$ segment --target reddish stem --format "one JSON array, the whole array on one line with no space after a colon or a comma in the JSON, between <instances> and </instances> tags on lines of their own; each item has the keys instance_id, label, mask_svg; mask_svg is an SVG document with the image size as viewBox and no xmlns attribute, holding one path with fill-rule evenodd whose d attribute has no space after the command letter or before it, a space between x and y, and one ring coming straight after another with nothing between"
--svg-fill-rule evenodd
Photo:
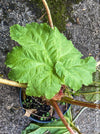
<instances>
[{"instance_id":1,"label":"reddish stem","mask_svg":"<svg viewBox=\"0 0 100 134\"><path fill-rule=\"evenodd\" d=\"M75 134L75 133L69 125L61 111L56 101L52 100L50 100L51 105L54 107L57 113L66 127L70 133L71 134Z\"/></svg>"},{"instance_id":2,"label":"reddish stem","mask_svg":"<svg viewBox=\"0 0 100 134\"><path fill-rule=\"evenodd\" d=\"M97 104L85 102L76 100L66 97L62 97L61 100L61 102L68 102L66 103L77 105L91 108L100 109L100 104Z\"/></svg>"}]
</instances>

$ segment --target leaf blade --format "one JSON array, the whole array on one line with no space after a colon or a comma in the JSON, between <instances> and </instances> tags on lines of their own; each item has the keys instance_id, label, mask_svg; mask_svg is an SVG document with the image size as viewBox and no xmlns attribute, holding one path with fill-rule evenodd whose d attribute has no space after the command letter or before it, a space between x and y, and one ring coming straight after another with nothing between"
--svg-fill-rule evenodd
<instances>
[{"instance_id":1,"label":"leaf blade","mask_svg":"<svg viewBox=\"0 0 100 134\"><path fill-rule=\"evenodd\" d=\"M9 74L9 78L19 82L22 83L27 83L28 85L26 92L28 95L41 97L39 96L44 96L49 99L50 99L59 91L62 84L66 85L75 90L78 90L82 85L83 84L87 85L91 83L92 82L92 78L91 74L95 71L96 66L95 65L96 61L92 58L81 59L82 54L73 46L72 42L66 39L63 34L60 33L56 27L52 29L46 24L30 23L32 24L28 24L24 27L23 27L19 25L15 25L10 28L10 35L13 40L17 41L20 45L21 46L14 47L12 51L8 54L6 61L6 65L12 69ZM86 73L88 74L88 82L86 79L85 81ZM84 73L81 72L83 71Z\"/></svg>"}]
</instances>

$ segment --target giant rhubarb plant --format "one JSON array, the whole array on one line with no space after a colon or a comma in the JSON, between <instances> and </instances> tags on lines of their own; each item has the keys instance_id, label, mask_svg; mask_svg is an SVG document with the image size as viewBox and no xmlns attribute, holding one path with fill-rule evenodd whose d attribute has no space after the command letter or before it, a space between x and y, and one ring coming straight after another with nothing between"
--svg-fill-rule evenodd
<instances>
[{"instance_id":1,"label":"giant rhubarb plant","mask_svg":"<svg viewBox=\"0 0 100 134\"><path fill-rule=\"evenodd\" d=\"M94 108L100 108L100 104L98 107L94 104L84 102L76 101L71 97L70 96L71 94L70 89L73 89L74 93L78 91L82 86L83 85L87 86L92 83L92 73L96 71L96 62L94 58L92 57L88 57L84 59L81 59L82 55L74 46L70 40L67 40L65 36L61 33L58 31L57 27L53 27L53 25L51 17L50 12L48 9L47 3L43 0L42 0L46 8L49 20L50 26L49 25L45 23L41 24L35 23L26 24L26 26L21 26L17 24L14 25L10 27L10 33L11 39L16 41L17 43L18 41L19 46L13 47L12 51L8 53L6 61L6 65L11 69L8 76L12 81L7 80L3 79L0 79L0 83L6 84L19 87L26 87L26 95L33 96L42 97L42 96L46 98L50 104L54 106L54 107L57 111L58 114L61 118L63 122L71 134L74 134L73 130L70 128L59 108L56 102L57 100L78 105L91 107ZM62 90L60 90L61 86L62 85L63 85L65 92L65 95ZM66 98L66 94L67 92L67 96Z\"/></svg>"},{"instance_id":2,"label":"giant rhubarb plant","mask_svg":"<svg viewBox=\"0 0 100 134\"><path fill-rule=\"evenodd\" d=\"M81 59L82 54L74 47L71 41L66 39L64 35L59 32L57 28L51 29L51 27L46 24L30 23L32 24L26 24L26 26L24 27L17 24L11 27L10 30L10 35L13 40L17 41L20 45L13 48L13 50L9 53L8 53L6 61L6 65L11 68L11 70L9 74L9 78L20 83L27 83L26 94L30 96L38 96L36 97L44 96L48 99L50 99L59 91L62 84L65 85L69 86L71 88L76 91L80 89L82 86L82 84L87 85L92 83L92 73L96 70L95 65L96 67L96 62L93 57L88 57L85 59Z\"/></svg>"}]
</instances>

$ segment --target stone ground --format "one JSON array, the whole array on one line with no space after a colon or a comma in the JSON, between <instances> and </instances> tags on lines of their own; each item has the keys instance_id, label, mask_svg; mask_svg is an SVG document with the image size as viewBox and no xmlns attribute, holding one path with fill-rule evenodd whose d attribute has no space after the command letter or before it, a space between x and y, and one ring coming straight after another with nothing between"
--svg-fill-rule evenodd
<instances>
[{"instance_id":1,"label":"stone ground","mask_svg":"<svg viewBox=\"0 0 100 134\"><path fill-rule=\"evenodd\" d=\"M72 15L76 22L77 23L73 24L70 22L66 25L66 31L64 32L67 37L72 40L75 46L86 56L91 53L96 59L97 61L100 60L99 54L97 57L97 55L100 51L100 0L82 0L84 1L77 5L74 5L74 11ZM18 23L19 24L24 25L29 22L35 21L36 22L39 20L36 16L36 10L35 5L32 6L24 1L25 0L19 1L21 0L0 0L0 74L3 74L4 78L7 78L7 75L9 70L5 67L4 63L7 52L9 52L16 43L10 39L9 34L9 27L14 24ZM16 110L12 109L13 106L18 107L20 106L19 99L19 90L18 88L2 85L0 85L0 93L1 91L0 100L0 134L21 134L21 131L31 122L28 118L23 116L24 114L22 110ZM84 111L79 117L76 121L76 126L78 126L82 133L83 134L100 134L100 110L97 110L88 108L84 110ZM75 118L75 115L79 112L80 108L80 107L76 106L72 106L73 115Z\"/></svg>"}]
</instances>

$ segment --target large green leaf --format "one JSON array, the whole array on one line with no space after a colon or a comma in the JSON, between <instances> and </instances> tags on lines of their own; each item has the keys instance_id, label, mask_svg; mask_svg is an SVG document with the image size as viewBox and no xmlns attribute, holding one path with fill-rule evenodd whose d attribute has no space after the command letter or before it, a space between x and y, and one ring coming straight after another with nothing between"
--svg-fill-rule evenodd
<instances>
[{"instance_id":1,"label":"large green leaf","mask_svg":"<svg viewBox=\"0 0 100 134\"><path fill-rule=\"evenodd\" d=\"M81 59L82 54L75 48L74 47L71 41L67 40L64 35L60 33L56 27L52 29L46 24L30 23L32 24L28 24L24 27L23 27L19 25L15 25L10 28L10 35L12 39L13 40L17 41L20 45L13 48L13 50L9 53L8 53L6 61L6 65L11 68L11 70L9 74L9 78L13 80L17 81L21 83L26 83L28 84L26 92L27 95L40 97L41 96L47 96L45 97L49 99L51 98L60 90L61 84L64 84L75 90L77 90L83 85L81 84L87 85L91 83L92 81L92 74L95 70L96 63L93 57L89 57L85 59Z\"/></svg>"}]
</instances>

